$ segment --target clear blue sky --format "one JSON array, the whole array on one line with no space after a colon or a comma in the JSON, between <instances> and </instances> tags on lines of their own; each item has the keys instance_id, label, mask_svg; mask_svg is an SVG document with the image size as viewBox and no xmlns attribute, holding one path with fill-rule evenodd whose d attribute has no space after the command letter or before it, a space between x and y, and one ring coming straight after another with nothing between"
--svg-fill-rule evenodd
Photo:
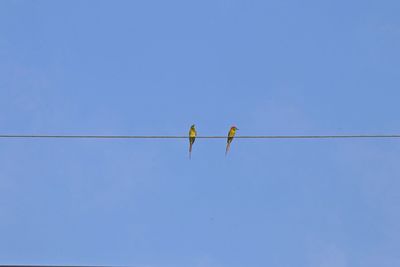
<instances>
[{"instance_id":1,"label":"clear blue sky","mask_svg":"<svg viewBox=\"0 0 400 267\"><path fill-rule=\"evenodd\" d=\"M400 133L400 4L399 0L265 1L24 1L0 1L0 133L39 134L155 134L184 135L195 122L200 135L225 135L233 123L240 128L239 134L313 134ZM187 140L4 140L0 141L0 264L79 264L128 265L142 267L239 267L247 266L384 267L400 266L400 140L233 140L230 157L224 158L225 140L197 140L189 162Z\"/></svg>"}]
</instances>

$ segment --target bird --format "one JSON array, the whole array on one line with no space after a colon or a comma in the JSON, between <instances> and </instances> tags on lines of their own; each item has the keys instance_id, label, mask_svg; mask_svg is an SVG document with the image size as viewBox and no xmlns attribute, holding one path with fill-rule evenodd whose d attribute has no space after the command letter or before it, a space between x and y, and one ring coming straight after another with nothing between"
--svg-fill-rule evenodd
<instances>
[{"instance_id":1,"label":"bird","mask_svg":"<svg viewBox=\"0 0 400 267\"><path fill-rule=\"evenodd\" d=\"M236 131L236 130L240 130L235 126L232 126L229 131L228 133L227 142L226 150L225 155L227 155L230 148L230 145L235 135Z\"/></svg>"},{"instance_id":2,"label":"bird","mask_svg":"<svg viewBox=\"0 0 400 267\"><path fill-rule=\"evenodd\" d=\"M194 123L193 125L191 125L189 132L189 144L190 142L189 151L189 159L191 159L191 153L193 144L194 144L197 133L195 127Z\"/></svg>"}]
</instances>

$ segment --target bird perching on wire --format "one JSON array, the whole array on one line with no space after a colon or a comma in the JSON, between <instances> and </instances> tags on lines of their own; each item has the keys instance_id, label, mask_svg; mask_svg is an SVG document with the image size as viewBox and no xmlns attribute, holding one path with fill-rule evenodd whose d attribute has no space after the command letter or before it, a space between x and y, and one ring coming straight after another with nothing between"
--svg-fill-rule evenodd
<instances>
[{"instance_id":1,"label":"bird perching on wire","mask_svg":"<svg viewBox=\"0 0 400 267\"><path fill-rule=\"evenodd\" d=\"M235 126L232 126L229 131L228 134L227 140L227 144L226 148L225 157L228 153L230 148L231 142L232 142L236 132L236 130L240 130Z\"/></svg>"},{"instance_id":2,"label":"bird perching on wire","mask_svg":"<svg viewBox=\"0 0 400 267\"><path fill-rule=\"evenodd\" d=\"M189 144L190 142L189 149L189 159L191 159L191 155L192 149L193 144L194 144L197 133L195 127L194 123L190 128L189 133Z\"/></svg>"}]
</instances>

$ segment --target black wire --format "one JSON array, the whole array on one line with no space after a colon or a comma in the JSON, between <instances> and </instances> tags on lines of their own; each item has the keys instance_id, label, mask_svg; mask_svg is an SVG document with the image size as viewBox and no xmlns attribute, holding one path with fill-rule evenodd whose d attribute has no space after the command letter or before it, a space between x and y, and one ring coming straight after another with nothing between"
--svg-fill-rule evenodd
<instances>
[{"instance_id":1,"label":"black wire","mask_svg":"<svg viewBox=\"0 0 400 267\"><path fill-rule=\"evenodd\" d=\"M186 139L189 137L187 136L147 135L32 135L10 134L2 134L0 138L58 138L91 139ZM248 136L235 136L235 139L334 139L357 138L400 138L400 134L360 134L358 135L270 135ZM199 136L195 138L202 139L226 139L228 136Z\"/></svg>"},{"instance_id":2,"label":"black wire","mask_svg":"<svg viewBox=\"0 0 400 267\"><path fill-rule=\"evenodd\" d=\"M37 265L39 264L31 265L18 265L20 264L12 265L14 264L6 265L1 265L0 263L0 267L129 267L127 266L120 266L114 265L116 266L110 265Z\"/></svg>"}]
</instances>

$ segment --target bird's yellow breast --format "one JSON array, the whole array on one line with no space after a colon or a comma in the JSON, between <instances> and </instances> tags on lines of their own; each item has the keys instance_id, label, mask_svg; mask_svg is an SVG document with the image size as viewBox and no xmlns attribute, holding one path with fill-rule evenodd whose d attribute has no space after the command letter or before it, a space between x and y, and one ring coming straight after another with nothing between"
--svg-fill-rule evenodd
<instances>
[{"instance_id":1,"label":"bird's yellow breast","mask_svg":"<svg viewBox=\"0 0 400 267\"><path fill-rule=\"evenodd\" d=\"M196 130L194 129L190 129L189 133L189 137L196 137Z\"/></svg>"},{"instance_id":2,"label":"bird's yellow breast","mask_svg":"<svg viewBox=\"0 0 400 267\"><path fill-rule=\"evenodd\" d=\"M236 130L234 129L230 129L229 133L228 134L229 137L234 137L234 136L236 132Z\"/></svg>"}]
</instances>

